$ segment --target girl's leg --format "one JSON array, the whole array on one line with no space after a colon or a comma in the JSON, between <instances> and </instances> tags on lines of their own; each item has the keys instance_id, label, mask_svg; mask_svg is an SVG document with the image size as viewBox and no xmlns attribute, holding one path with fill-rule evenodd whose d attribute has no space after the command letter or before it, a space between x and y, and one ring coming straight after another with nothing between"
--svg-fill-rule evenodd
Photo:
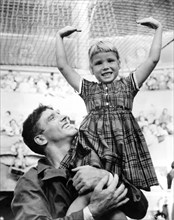
<instances>
[{"instance_id":1,"label":"girl's leg","mask_svg":"<svg viewBox=\"0 0 174 220\"><path fill-rule=\"evenodd\" d=\"M66 216L70 215L72 213L80 210L87 206L89 204L91 193L87 193L89 194L79 196L76 198L70 206L66 214Z\"/></svg>"}]
</instances>

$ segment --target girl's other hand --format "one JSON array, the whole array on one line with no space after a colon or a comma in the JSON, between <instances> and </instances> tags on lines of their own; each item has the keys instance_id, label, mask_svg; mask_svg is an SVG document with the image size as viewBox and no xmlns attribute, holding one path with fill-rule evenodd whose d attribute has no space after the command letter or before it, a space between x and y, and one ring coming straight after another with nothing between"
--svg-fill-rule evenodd
<instances>
[{"instance_id":1,"label":"girl's other hand","mask_svg":"<svg viewBox=\"0 0 174 220\"><path fill-rule=\"evenodd\" d=\"M148 17L148 18L141 19L136 21L138 24L146 26L153 29L157 29L160 25L161 27L161 23L152 17Z\"/></svg>"},{"instance_id":2,"label":"girl's other hand","mask_svg":"<svg viewBox=\"0 0 174 220\"><path fill-rule=\"evenodd\" d=\"M81 30L78 30L78 29L71 26L67 26L63 28L58 31L59 35L63 38L64 37L66 37L70 35L75 32L81 32Z\"/></svg>"}]
</instances>

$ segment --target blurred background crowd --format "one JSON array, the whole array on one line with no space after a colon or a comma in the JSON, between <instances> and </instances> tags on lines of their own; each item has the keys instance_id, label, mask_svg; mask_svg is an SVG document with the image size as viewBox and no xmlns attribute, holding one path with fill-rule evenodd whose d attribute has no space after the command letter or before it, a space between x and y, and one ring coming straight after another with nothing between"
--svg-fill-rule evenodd
<instances>
[{"instance_id":1,"label":"blurred background crowd","mask_svg":"<svg viewBox=\"0 0 174 220\"><path fill-rule=\"evenodd\" d=\"M1 82L0 87L3 91L10 92L32 93L51 94L57 96L55 95L60 95L63 93L67 93L71 94L72 93L72 89L71 88L63 78L60 74L57 74L53 72L49 73L37 74L24 74L19 71L15 71L9 70L9 72L3 73L1 74L0 78ZM171 69L167 69L155 71L150 75L148 79L144 84L142 88L142 90L172 90L174 85L174 81L173 70L171 67Z\"/></svg>"},{"instance_id":2,"label":"blurred background crowd","mask_svg":"<svg viewBox=\"0 0 174 220\"><path fill-rule=\"evenodd\" d=\"M174 159L173 139L174 135L173 111L174 97L173 91L174 87L174 44L173 33L174 25L173 18L174 0L79 0L11 0L7 1L2 0L0 6L0 48L0 60L1 70L0 75L1 111L0 138L0 171L1 175L0 182L0 219L7 220L14 220L10 207L13 192L17 179L31 166L35 164L39 156L31 154L22 141L21 134L23 121L29 113L41 103L51 105L55 108L59 108L63 113L69 115L72 120L78 127L86 113L85 105L81 99L67 83L58 71L56 66L55 49L55 37L58 30L68 25L75 26L83 32L64 40L69 62L81 74L88 79L93 79L89 71L88 56L87 52L90 44L101 39L111 40L117 46L121 60L120 77L125 76L139 66L148 54L154 32L147 28L137 25L136 20L151 16L163 23L163 40L160 61L135 98L133 112L142 130L147 142L158 177L161 186L152 189L151 193L146 193L149 204L148 212L144 220L164 219L173 220L166 211L171 212L174 203L172 189L167 188L167 173L171 173L171 164Z\"/></svg>"}]
</instances>

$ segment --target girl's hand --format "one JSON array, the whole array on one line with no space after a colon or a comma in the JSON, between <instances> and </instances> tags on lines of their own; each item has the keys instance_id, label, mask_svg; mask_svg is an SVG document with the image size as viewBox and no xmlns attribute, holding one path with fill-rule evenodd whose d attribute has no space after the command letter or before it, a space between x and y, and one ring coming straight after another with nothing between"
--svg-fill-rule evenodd
<instances>
[{"instance_id":1,"label":"girl's hand","mask_svg":"<svg viewBox=\"0 0 174 220\"><path fill-rule=\"evenodd\" d=\"M136 21L138 24L146 26L153 29L156 29L161 26L161 23L153 18L151 17L147 17L149 18L146 18Z\"/></svg>"},{"instance_id":2,"label":"girl's hand","mask_svg":"<svg viewBox=\"0 0 174 220\"><path fill-rule=\"evenodd\" d=\"M71 26L67 26L65 27L58 31L58 32L61 38L62 36L62 38L65 37L66 37L70 35L75 32L81 32L81 30L79 30Z\"/></svg>"}]
</instances>

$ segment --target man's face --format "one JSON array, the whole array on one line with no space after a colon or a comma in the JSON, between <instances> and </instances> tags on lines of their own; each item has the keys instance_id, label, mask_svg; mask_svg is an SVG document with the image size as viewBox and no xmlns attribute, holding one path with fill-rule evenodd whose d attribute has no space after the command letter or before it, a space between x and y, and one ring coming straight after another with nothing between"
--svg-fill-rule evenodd
<instances>
[{"instance_id":1,"label":"man's face","mask_svg":"<svg viewBox=\"0 0 174 220\"><path fill-rule=\"evenodd\" d=\"M57 111L50 109L46 109L42 114L38 122L39 127L43 130L42 134L45 136L48 142L56 142L54 143L61 141L61 140L72 139L77 132L77 130L74 125L70 124L70 121L68 117L64 115L62 115Z\"/></svg>"}]
</instances>

